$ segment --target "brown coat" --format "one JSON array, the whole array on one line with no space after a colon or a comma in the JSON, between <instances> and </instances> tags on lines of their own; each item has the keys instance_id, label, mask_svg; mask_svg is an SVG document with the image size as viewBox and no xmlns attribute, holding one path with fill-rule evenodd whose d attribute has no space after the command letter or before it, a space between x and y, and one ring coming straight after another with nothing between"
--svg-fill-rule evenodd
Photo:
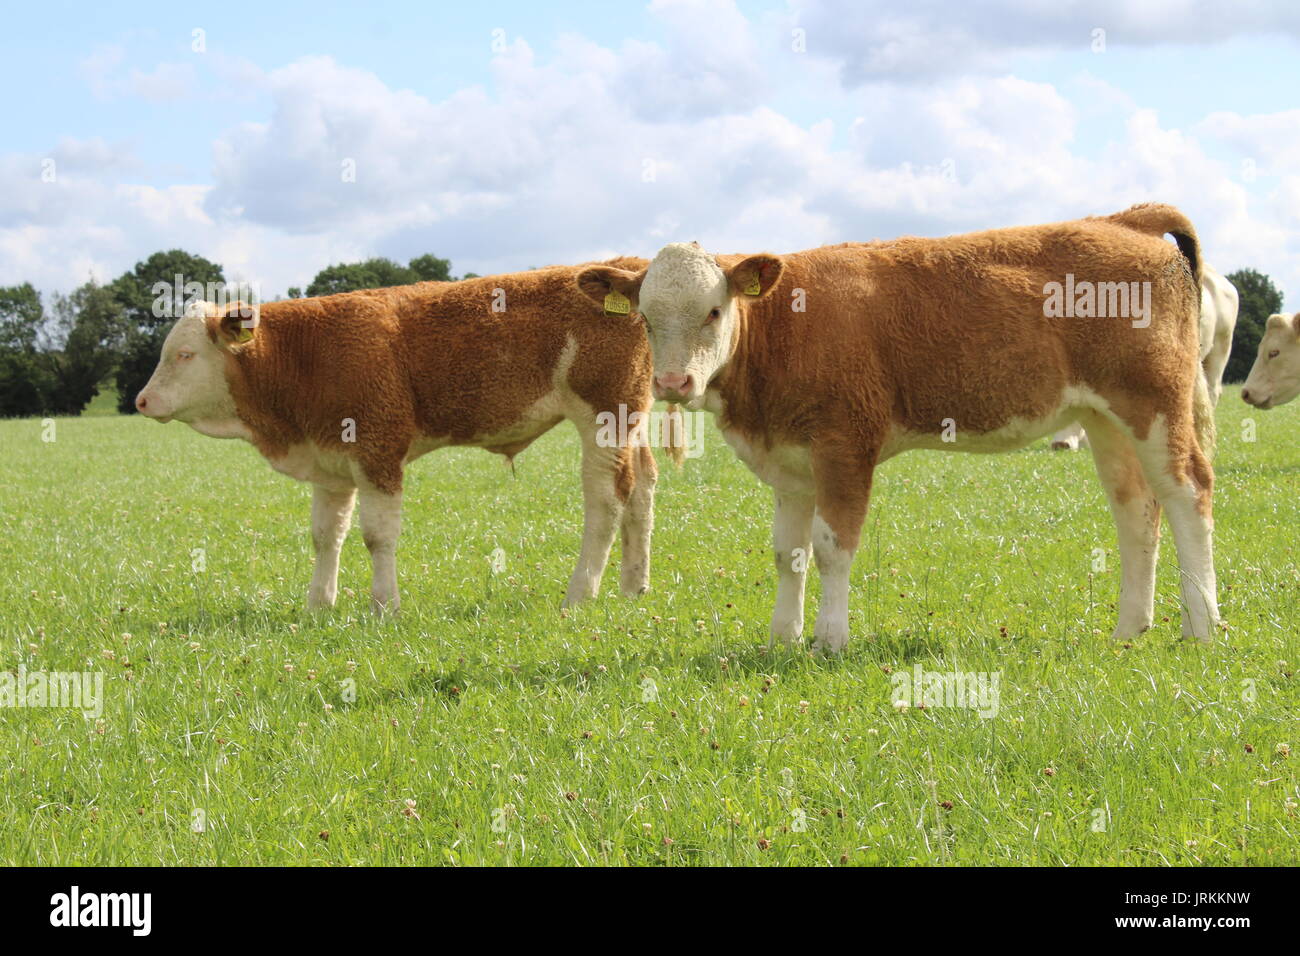
<instances>
[{"instance_id":1,"label":"brown coat","mask_svg":"<svg viewBox=\"0 0 1300 956\"><path fill-rule=\"evenodd\" d=\"M716 381L725 411L721 423L771 447L783 444L812 445L814 457L838 457L860 475L891 452L890 435L938 436L951 418L960 437L1004 429L1018 419L1037 422L1057 409L1066 386L1085 386L1108 402L1139 438L1146 438L1155 415L1165 414L1184 454L1175 462L1177 479L1190 474L1207 491L1212 479L1193 427L1193 388L1197 367L1197 245L1191 223L1169 206L1145 206L1114 215L1050 225L1008 228L938 239L912 238L824 247L781 257L785 267L772 293L745 304L734 356ZM1151 282L1151 325L1136 329L1130 317L1044 317L1045 284L1064 281L1066 272L1089 282ZM862 514L854 513L835 530L855 545ZM1179 231L1186 254L1159 236L1167 230ZM795 289L806 290L807 311L791 310ZM744 257L719 256L725 270Z\"/></svg>"},{"instance_id":2,"label":"brown coat","mask_svg":"<svg viewBox=\"0 0 1300 956\"><path fill-rule=\"evenodd\" d=\"M252 432L257 449L273 460L306 441L359 459L370 482L390 493L400 489L403 465L418 440L429 439L441 444L480 446L512 457L564 417L558 414L545 427L514 431L525 410L553 390L556 365L570 338L578 344L565 378L568 387L594 410L647 409L651 402L649 356L643 333L632 317L602 316L574 286L575 267L552 267L514 274L360 291L315 298L271 302L260 307L256 335L247 343L229 349L228 374L239 417ZM623 268L644 268L645 260L625 258L610 261ZM355 421L355 442L344 442L342 421ZM619 495L625 500L633 482L628 468ZM212 324L211 336L218 337L219 321ZM504 303L504 311L493 311L494 302ZM232 308L227 324L238 320Z\"/></svg>"}]
</instances>

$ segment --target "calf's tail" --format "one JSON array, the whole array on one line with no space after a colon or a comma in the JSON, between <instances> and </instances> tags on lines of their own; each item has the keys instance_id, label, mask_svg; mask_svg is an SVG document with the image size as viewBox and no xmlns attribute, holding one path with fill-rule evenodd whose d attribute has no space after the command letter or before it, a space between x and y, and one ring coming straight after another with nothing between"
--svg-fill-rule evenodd
<instances>
[{"instance_id":1,"label":"calf's tail","mask_svg":"<svg viewBox=\"0 0 1300 956\"><path fill-rule=\"evenodd\" d=\"M1201 250L1194 226L1185 214L1168 204L1147 203L1137 205L1106 218L1141 232L1156 236L1171 235L1187 263L1192 281L1189 300L1191 324L1199 339L1199 319L1203 265ZM1193 397L1194 427L1203 452L1208 459L1213 459L1217 438L1213 400L1199 361L1202 342L1196 353L1198 360Z\"/></svg>"},{"instance_id":2,"label":"calf's tail","mask_svg":"<svg viewBox=\"0 0 1300 956\"><path fill-rule=\"evenodd\" d=\"M671 461L680 469L686 459L687 445L684 417L680 406L675 404L669 404L666 413L660 418L661 425L660 446L665 448Z\"/></svg>"},{"instance_id":3,"label":"calf's tail","mask_svg":"<svg viewBox=\"0 0 1300 956\"><path fill-rule=\"evenodd\" d=\"M1185 214L1171 205L1158 203L1145 203L1136 205L1122 212L1106 217L1111 220L1141 232L1156 236L1171 235L1189 266L1198 302L1202 268L1202 254L1194 226Z\"/></svg>"}]
</instances>

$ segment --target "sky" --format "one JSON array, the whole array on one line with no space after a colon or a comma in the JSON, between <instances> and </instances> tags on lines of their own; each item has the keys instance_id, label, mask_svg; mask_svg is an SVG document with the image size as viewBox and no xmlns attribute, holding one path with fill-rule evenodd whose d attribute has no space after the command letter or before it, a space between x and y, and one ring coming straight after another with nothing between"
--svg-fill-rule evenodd
<instances>
[{"instance_id":1,"label":"sky","mask_svg":"<svg viewBox=\"0 0 1300 956\"><path fill-rule=\"evenodd\" d=\"M1142 200L1175 203L1196 223L1207 261L1224 272L1251 266L1272 276L1292 309L1300 307L1300 2L1157 0L1112 2L789 0L654 0L648 3L235 3L29 4L8 7L0 48L0 286L29 281L46 293L113 278L156 250L180 247L223 264L228 279L255 283L266 299L307 283L324 265L381 255L403 262L427 252L452 260L453 272L495 273L625 254L650 255L667 242L695 240L714 252L786 252L840 241L952 233L1110 213Z\"/></svg>"}]
</instances>

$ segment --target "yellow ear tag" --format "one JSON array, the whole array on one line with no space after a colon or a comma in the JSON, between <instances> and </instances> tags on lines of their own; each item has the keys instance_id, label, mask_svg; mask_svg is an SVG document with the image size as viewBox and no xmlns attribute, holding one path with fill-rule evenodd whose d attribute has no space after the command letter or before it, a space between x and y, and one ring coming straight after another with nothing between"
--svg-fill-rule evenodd
<instances>
[{"instance_id":1,"label":"yellow ear tag","mask_svg":"<svg viewBox=\"0 0 1300 956\"><path fill-rule=\"evenodd\" d=\"M746 295L757 296L761 294L761 285L757 276L752 276L745 286L743 290Z\"/></svg>"},{"instance_id":2,"label":"yellow ear tag","mask_svg":"<svg viewBox=\"0 0 1300 956\"><path fill-rule=\"evenodd\" d=\"M241 326L240 332L236 340L239 343L244 343L250 341L253 337L254 334L253 329Z\"/></svg>"},{"instance_id":3,"label":"yellow ear tag","mask_svg":"<svg viewBox=\"0 0 1300 956\"><path fill-rule=\"evenodd\" d=\"M616 291L611 291L605 296L604 303L604 310L606 314L619 315L627 315L630 311L630 301L627 297Z\"/></svg>"}]
</instances>

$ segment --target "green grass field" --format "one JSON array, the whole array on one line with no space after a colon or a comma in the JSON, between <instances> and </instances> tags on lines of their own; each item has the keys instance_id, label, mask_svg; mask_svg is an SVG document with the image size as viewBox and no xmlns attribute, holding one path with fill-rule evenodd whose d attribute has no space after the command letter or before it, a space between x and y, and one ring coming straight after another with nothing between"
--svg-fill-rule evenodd
<instances>
[{"instance_id":1,"label":"green grass field","mask_svg":"<svg viewBox=\"0 0 1300 956\"><path fill-rule=\"evenodd\" d=\"M637 603L620 597L612 564L600 599L567 614L558 608L579 544L577 435L565 424L519 457L514 477L501 459L473 449L435 452L409 470L400 560L401 619L377 621L368 613L368 558L355 530L345 547L339 608L321 618L307 614L309 487L274 474L248 445L206 439L184 427L115 416L60 420L51 443L37 421L0 421L0 653L7 671L103 671L103 716L66 709L0 709L0 864L1295 864L1300 856L1300 767L1296 667L1300 662L1300 405L1253 413L1230 388L1220 405L1216 554L1227 639L1210 648L1180 643L1172 536L1164 535L1155 629L1128 646L1110 643L1119 574L1113 527L1088 454L1049 453L1044 442L1010 456L907 454L882 468L852 581L853 641L839 660L764 648L775 583L769 551L771 497L710 430L703 457L660 479L652 591ZM890 670L997 672L1001 698L996 717L957 707L894 708ZM488 557L499 546L507 555L505 572L493 575ZM809 635L819 588L810 574ZM1106 569L1094 572L1094 548L1105 549Z\"/></svg>"}]
</instances>

